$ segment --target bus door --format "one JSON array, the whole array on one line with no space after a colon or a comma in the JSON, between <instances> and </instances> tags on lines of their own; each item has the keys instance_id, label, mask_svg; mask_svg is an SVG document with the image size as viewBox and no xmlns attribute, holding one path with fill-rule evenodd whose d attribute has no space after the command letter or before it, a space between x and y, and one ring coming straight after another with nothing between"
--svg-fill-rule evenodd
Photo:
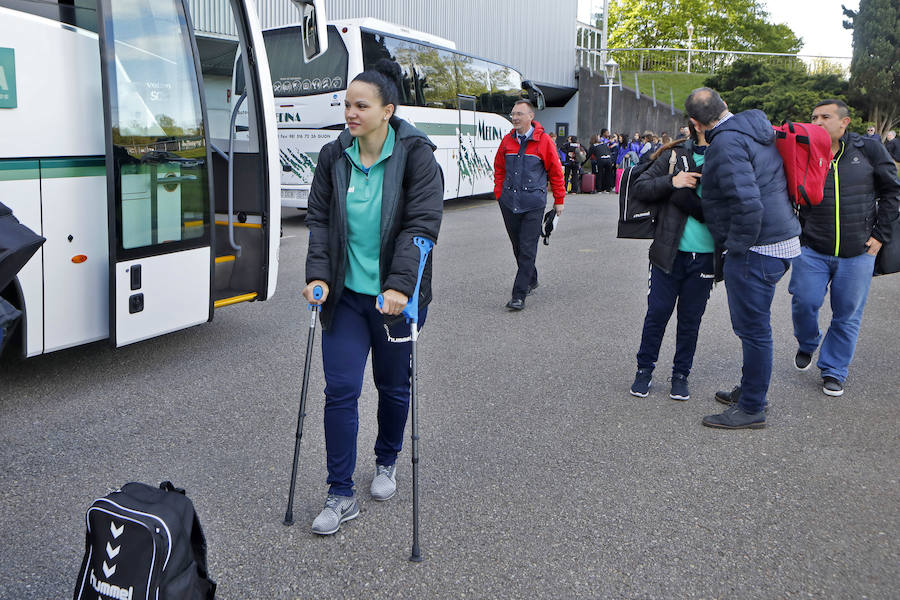
<instances>
[{"instance_id":1,"label":"bus door","mask_svg":"<svg viewBox=\"0 0 900 600\"><path fill-rule=\"evenodd\" d=\"M110 340L117 347L208 321L212 316L211 279L213 238L206 114L200 85L192 25L183 0L102 0L98 1L106 147L106 162L109 232L110 292Z\"/></svg>"},{"instance_id":2,"label":"bus door","mask_svg":"<svg viewBox=\"0 0 900 600\"><path fill-rule=\"evenodd\" d=\"M250 0L230 0L233 28L238 34L234 88L228 104L230 115L228 127L212 134L213 157L215 267L214 272L214 307L218 308L249 300L266 300L274 294L277 281L281 224L281 168L274 96L268 59L256 8ZM294 29L305 62L312 60L327 50L326 23L320 0L292 0L299 7L297 17L303 25Z\"/></svg>"},{"instance_id":3,"label":"bus door","mask_svg":"<svg viewBox=\"0 0 900 600\"><path fill-rule=\"evenodd\" d=\"M459 168L458 197L473 196L475 181L478 175L477 168L479 159L476 150L476 100L475 96L459 94L457 98L459 122L459 147L458 162Z\"/></svg>"}]
</instances>

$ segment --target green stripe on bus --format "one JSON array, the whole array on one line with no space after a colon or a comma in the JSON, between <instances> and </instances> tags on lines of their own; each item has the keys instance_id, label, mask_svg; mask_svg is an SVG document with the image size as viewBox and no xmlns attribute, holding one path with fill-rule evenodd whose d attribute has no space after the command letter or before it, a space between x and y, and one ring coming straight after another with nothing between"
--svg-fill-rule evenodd
<instances>
[{"instance_id":1,"label":"green stripe on bus","mask_svg":"<svg viewBox=\"0 0 900 600\"><path fill-rule=\"evenodd\" d=\"M39 179L39 162L36 160L21 160L17 159L9 160L0 160L0 181L28 180L35 179Z\"/></svg>"},{"instance_id":2,"label":"green stripe on bus","mask_svg":"<svg viewBox=\"0 0 900 600\"><path fill-rule=\"evenodd\" d=\"M91 157L89 158L77 158L43 159L40 161L41 165L41 178L49 178L93 177L98 176L105 177L106 174L105 157Z\"/></svg>"},{"instance_id":3,"label":"green stripe on bus","mask_svg":"<svg viewBox=\"0 0 900 600\"><path fill-rule=\"evenodd\" d=\"M0 181L27 180L45 178L60 178L106 176L105 157L73 157L71 158L47 159L32 159L22 160L18 159L0 160Z\"/></svg>"},{"instance_id":4,"label":"green stripe on bus","mask_svg":"<svg viewBox=\"0 0 900 600\"><path fill-rule=\"evenodd\" d=\"M459 125L454 123L436 123L420 122L416 121L415 126L427 135L457 135L457 129L461 129ZM461 130L462 134L474 135L476 131L475 125L462 125Z\"/></svg>"}]
</instances>

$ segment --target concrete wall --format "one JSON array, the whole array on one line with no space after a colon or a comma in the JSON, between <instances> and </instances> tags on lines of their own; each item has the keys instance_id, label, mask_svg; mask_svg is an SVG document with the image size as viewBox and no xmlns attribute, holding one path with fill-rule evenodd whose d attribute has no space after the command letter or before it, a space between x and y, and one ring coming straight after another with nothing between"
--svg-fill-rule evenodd
<instances>
[{"instance_id":1,"label":"concrete wall","mask_svg":"<svg viewBox=\"0 0 900 600\"><path fill-rule=\"evenodd\" d=\"M567 124L571 136L572 131L576 126L578 111L578 101L579 95L577 92L567 103L564 107L559 107L547 108L541 111L536 111L536 120L544 127L547 132L555 131L556 124Z\"/></svg>"},{"instance_id":2,"label":"concrete wall","mask_svg":"<svg viewBox=\"0 0 900 600\"><path fill-rule=\"evenodd\" d=\"M614 132L624 132L630 135L637 131L642 132L649 129L658 135L664 131L675 137L679 128L687 123L687 118L681 110L676 109L673 116L670 105L657 100L657 107L653 106L652 97L643 94L636 98L634 89L624 86L620 92L618 85L612 88L612 128ZM575 134L584 139L606 127L607 121L608 91L602 75L596 73L592 76L588 70L581 68L578 72L578 125Z\"/></svg>"}]
</instances>

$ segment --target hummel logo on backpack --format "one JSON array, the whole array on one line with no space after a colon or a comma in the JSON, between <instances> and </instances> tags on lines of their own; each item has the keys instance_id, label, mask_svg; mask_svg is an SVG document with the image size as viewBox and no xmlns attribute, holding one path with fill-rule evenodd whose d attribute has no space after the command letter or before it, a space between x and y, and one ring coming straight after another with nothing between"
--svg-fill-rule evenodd
<instances>
[{"instance_id":1,"label":"hummel logo on backpack","mask_svg":"<svg viewBox=\"0 0 900 600\"><path fill-rule=\"evenodd\" d=\"M216 585L208 576L205 538L193 505L183 492L166 480L157 488L140 483L128 483L120 489L96 500L86 512L86 549L74 595L74 600L214 600Z\"/></svg>"}]
</instances>

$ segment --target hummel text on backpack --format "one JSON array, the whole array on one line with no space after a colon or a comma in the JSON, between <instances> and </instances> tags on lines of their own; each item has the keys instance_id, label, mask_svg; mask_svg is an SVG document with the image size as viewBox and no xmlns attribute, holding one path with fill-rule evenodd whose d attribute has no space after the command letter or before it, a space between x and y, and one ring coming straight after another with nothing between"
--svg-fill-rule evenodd
<instances>
[{"instance_id":1,"label":"hummel text on backpack","mask_svg":"<svg viewBox=\"0 0 900 600\"><path fill-rule=\"evenodd\" d=\"M86 514L86 537L85 552L74 594L74 600L214 600L216 585L208 576L205 538L192 503L181 490L166 481L157 488L141 483L128 483L120 489L94 501Z\"/></svg>"}]
</instances>

